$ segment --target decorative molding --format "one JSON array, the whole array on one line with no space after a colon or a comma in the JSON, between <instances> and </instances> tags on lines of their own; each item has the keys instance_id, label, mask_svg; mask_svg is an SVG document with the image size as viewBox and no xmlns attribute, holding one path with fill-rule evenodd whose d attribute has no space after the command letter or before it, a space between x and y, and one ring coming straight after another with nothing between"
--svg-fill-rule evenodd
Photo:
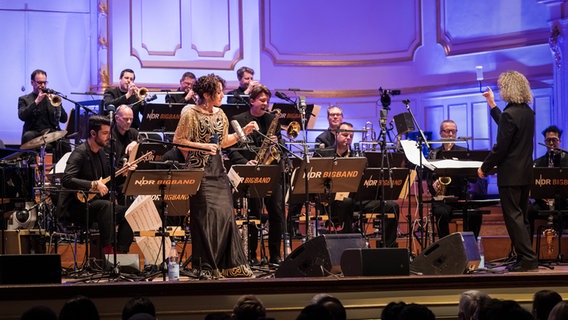
<instances>
[{"instance_id":1,"label":"decorative molding","mask_svg":"<svg viewBox=\"0 0 568 320\"><path fill-rule=\"evenodd\" d=\"M456 39L451 35L451 31L446 24L446 12L445 8L446 0L437 0L437 14L436 29L437 41L444 49L447 56L475 53L486 51L490 51L535 45L545 44L549 34L549 30L545 28L515 32L494 36L489 36L475 37L464 39Z\"/></svg>"},{"instance_id":2,"label":"decorative molding","mask_svg":"<svg viewBox=\"0 0 568 320\"><path fill-rule=\"evenodd\" d=\"M357 66L374 65L387 63L412 61L414 57L414 53L422 44L422 36L421 1L414 1L415 7L413 19L414 27L413 34L414 38L403 47L394 48L390 51L362 52L356 52L340 54L307 52L301 53L287 53L282 51L280 46L274 42L272 35L274 28L279 28L284 26L273 26L271 19L271 0L260 0L260 26L261 50L269 55L273 61L275 65L319 66Z\"/></svg>"},{"instance_id":3,"label":"decorative molding","mask_svg":"<svg viewBox=\"0 0 568 320\"><path fill-rule=\"evenodd\" d=\"M552 53L552 57L556 68L560 69L562 65L562 49L560 43L564 43L564 36L561 31L560 27L558 23L554 23L551 30L548 42Z\"/></svg>"}]
</instances>

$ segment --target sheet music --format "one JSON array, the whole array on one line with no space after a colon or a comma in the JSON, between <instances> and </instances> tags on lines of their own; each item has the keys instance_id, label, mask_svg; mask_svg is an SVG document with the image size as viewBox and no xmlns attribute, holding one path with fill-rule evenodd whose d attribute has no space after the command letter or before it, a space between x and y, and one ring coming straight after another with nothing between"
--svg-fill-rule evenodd
<instances>
[{"instance_id":1,"label":"sheet music","mask_svg":"<svg viewBox=\"0 0 568 320\"><path fill-rule=\"evenodd\" d=\"M158 231L162 225L162 221L155 205L150 195L143 195L135 197L136 198L125 213L125 217L133 231L145 231L154 230ZM146 260L146 264L160 264L161 250L161 237L135 237L135 239ZM170 248L171 244L169 237L166 236L165 243L166 248Z\"/></svg>"},{"instance_id":2,"label":"sheet music","mask_svg":"<svg viewBox=\"0 0 568 320\"><path fill-rule=\"evenodd\" d=\"M233 167L232 166L227 174L229 179L229 180L233 187L233 188L237 189L239 185L241 182L241 178L237 172L235 171Z\"/></svg>"},{"instance_id":3,"label":"sheet music","mask_svg":"<svg viewBox=\"0 0 568 320\"><path fill-rule=\"evenodd\" d=\"M423 166L431 170L440 169L449 169L474 168L478 168L482 165L482 161L462 160L454 160L450 159L436 160L427 160L417 147L416 141L406 140L402 140L401 144L408 160L415 165L420 166L420 157L422 158L422 162Z\"/></svg>"}]
</instances>

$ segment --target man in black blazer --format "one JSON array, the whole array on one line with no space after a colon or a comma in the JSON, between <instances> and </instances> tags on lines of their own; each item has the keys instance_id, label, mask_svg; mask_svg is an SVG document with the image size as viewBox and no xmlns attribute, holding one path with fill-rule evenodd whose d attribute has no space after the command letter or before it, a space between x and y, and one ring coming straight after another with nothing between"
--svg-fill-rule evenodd
<instances>
[{"instance_id":1,"label":"man in black blazer","mask_svg":"<svg viewBox=\"0 0 568 320\"><path fill-rule=\"evenodd\" d=\"M269 226L268 241L269 252L270 256L269 263L278 264L281 262L280 251L283 226L284 214L282 185L281 181L277 181L270 196L264 198L264 202L268 215ZM250 93L250 102L251 106L250 110L234 116L232 120L237 120L242 128L252 121L257 122L260 132L266 135L269 128L276 115L267 112L269 105L271 93L264 85L256 85ZM239 164L256 165L256 153L240 148L232 148L228 154L232 164ZM258 239L256 229L249 227L249 256L256 264L256 252ZM262 199L254 198L249 198L249 207L252 215L261 219L262 207ZM250 136L253 146L261 147L265 138L256 132L253 132ZM281 139L280 124L270 138L275 142L279 142Z\"/></svg>"},{"instance_id":2,"label":"man in black blazer","mask_svg":"<svg viewBox=\"0 0 568 320\"><path fill-rule=\"evenodd\" d=\"M336 136L336 132L340 125L343 121L343 111L341 107L337 105L333 105L328 107L327 114L329 126L328 129L316 137L316 143L320 144L324 143L324 147L330 147L335 145Z\"/></svg>"},{"instance_id":3,"label":"man in black blazer","mask_svg":"<svg viewBox=\"0 0 568 320\"><path fill-rule=\"evenodd\" d=\"M143 112L145 102L143 101L136 103L140 100L138 93L139 88L135 84L135 75L133 69L123 69L120 74L119 84L117 87L105 89L103 102L104 113L107 114L106 109L107 106L112 105L116 108L121 105L131 105L133 112L132 128L138 129L141 123L140 116Z\"/></svg>"},{"instance_id":4,"label":"man in black blazer","mask_svg":"<svg viewBox=\"0 0 568 320\"><path fill-rule=\"evenodd\" d=\"M185 72L182 76L180 80L180 87L176 90L177 94L167 94L165 98L165 102L168 103L193 104L197 104L197 98L195 93L193 92L192 87L196 80L196 76L191 72Z\"/></svg>"},{"instance_id":5,"label":"man in black blazer","mask_svg":"<svg viewBox=\"0 0 568 320\"><path fill-rule=\"evenodd\" d=\"M503 112L497 108L492 90L488 86L487 91L483 93L491 109L490 114L498 124L497 139L490 153L478 170L478 176L483 179L492 168L497 167L497 181L505 223L513 246L517 255L516 263L508 268L511 271L523 272L537 270L538 266L537 256L531 246L527 210L530 187L532 180L532 172L533 162L532 158L534 130L534 112L527 103L532 101L531 89L527 79L521 74L515 71L503 72L499 77L498 82L501 98L508 103Z\"/></svg>"},{"instance_id":6,"label":"man in black blazer","mask_svg":"<svg viewBox=\"0 0 568 320\"><path fill-rule=\"evenodd\" d=\"M89 191L98 196L88 203L89 223L97 220L104 254L113 254L114 232L111 201L109 201L109 188L102 180L110 175L110 163L104 148L110 142L110 121L105 116L92 116L89 120L89 137L86 142L77 147L71 154L67 162L61 186L74 191L63 192L60 202L58 217L64 221L82 224L86 224L86 205L77 199L77 190ZM123 206L115 206L115 221L118 226L117 241L118 252L127 253L134 236L132 230L124 218L124 214L127 208ZM128 170L135 170L137 165L132 165ZM120 177L116 180L124 180L124 177Z\"/></svg>"},{"instance_id":7,"label":"man in black blazer","mask_svg":"<svg viewBox=\"0 0 568 320\"><path fill-rule=\"evenodd\" d=\"M64 123L68 120L68 116L65 110L62 106L54 106L51 102L48 94L43 91L47 86L47 75L45 71L39 69L32 71L31 78L32 92L26 95L19 97L18 102L18 118L24 122L21 143L23 144L41 135L46 130L53 132L61 130L60 123ZM49 147L50 150L56 148L53 142Z\"/></svg>"}]
</instances>

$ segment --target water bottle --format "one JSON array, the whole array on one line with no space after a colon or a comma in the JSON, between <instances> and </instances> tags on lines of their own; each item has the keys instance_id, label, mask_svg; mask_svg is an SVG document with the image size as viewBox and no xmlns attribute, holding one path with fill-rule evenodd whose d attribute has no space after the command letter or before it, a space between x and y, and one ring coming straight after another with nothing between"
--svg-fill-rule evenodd
<instances>
[{"instance_id":1,"label":"water bottle","mask_svg":"<svg viewBox=\"0 0 568 320\"><path fill-rule=\"evenodd\" d=\"M172 241L170 251L168 257L168 280L171 281L178 281L179 279L179 259L177 250L176 245L174 241Z\"/></svg>"},{"instance_id":2,"label":"water bottle","mask_svg":"<svg viewBox=\"0 0 568 320\"><path fill-rule=\"evenodd\" d=\"M484 250L481 237L479 236L477 239L477 244L480 257L480 262L478 268L479 269L485 269L485 268Z\"/></svg>"}]
</instances>

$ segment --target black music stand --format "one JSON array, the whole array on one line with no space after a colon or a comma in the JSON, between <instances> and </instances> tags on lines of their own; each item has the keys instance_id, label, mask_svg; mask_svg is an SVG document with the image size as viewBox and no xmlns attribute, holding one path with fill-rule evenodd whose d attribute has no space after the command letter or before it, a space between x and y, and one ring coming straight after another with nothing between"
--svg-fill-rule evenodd
<instances>
[{"instance_id":1,"label":"black music stand","mask_svg":"<svg viewBox=\"0 0 568 320\"><path fill-rule=\"evenodd\" d=\"M568 189L565 184L568 179L568 168L554 167L535 167L533 170L533 179L534 183L531 186L531 198L538 199L552 198L556 199L560 198L564 199L568 199ZM553 210L542 210L537 214L559 217L558 224L558 249L557 262L562 262L562 252L561 250L562 238L564 226L563 227L564 216L568 215L568 210L561 210L555 209ZM537 234L536 249L537 247L537 259L539 259L540 251L540 245L541 237L540 230Z\"/></svg>"},{"instance_id":2,"label":"black music stand","mask_svg":"<svg viewBox=\"0 0 568 320\"><path fill-rule=\"evenodd\" d=\"M162 239L162 272L163 280L166 281L167 269L165 239L169 234L166 230L167 206L165 199L165 194L172 195L178 194L181 195L194 195L198 190L205 171L201 169L188 169L186 170L138 170L130 173L124 186L123 193L126 195L155 195L159 194L162 200L161 207L161 212L162 226L160 234Z\"/></svg>"},{"instance_id":3,"label":"black music stand","mask_svg":"<svg viewBox=\"0 0 568 320\"><path fill-rule=\"evenodd\" d=\"M164 103L153 103L145 105L143 115L140 126L139 131L172 132L176 130L181 114L182 109L185 107L185 104L173 103L166 104Z\"/></svg>"},{"instance_id":4,"label":"black music stand","mask_svg":"<svg viewBox=\"0 0 568 320\"><path fill-rule=\"evenodd\" d=\"M249 110L250 109L248 105L243 103L227 103L229 104L224 104L220 106L220 107L226 115L229 120L234 118L233 117L237 115L245 112Z\"/></svg>"},{"instance_id":5,"label":"black music stand","mask_svg":"<svg viewBox=\"0 0 568 320\"><path fill-rule=\"evenodd\" d=\"M279 120L279 124L284 127L286 127L293 121L301 122L301 116L300 112L295 104L279 103L274 103L271 110L280 109L281 111L281 115ZM306 104L306 111L305 126L307 127L310 118L313 114L312 112L314 108L314 104Z\"/></svg>"},{"instance_id":6,"label":"black music stand","mask_svg":"<svg viewBox=\"0 0 568 320\"><path fill-rule=\"evenodd\" d=\"M154 152L151 161L143 161L137 164L137 170L153 169L157 166L151 162L154 161L162 161L162 156L172 147L164 143L152 142L141 142L136 147L136 152L131 154L130 159L127 161L131 162L139 158L150 151Z\"/></svg>"},{"instance_id":7,"label":"black music stand","mask_svg":"<svg viewBox=\"0 0 568 320\"><path fill-rule=\"evenodd\" d=\"M465 160L480 161L484 161L490 151L486 150L453 150L445 151L447 150L442 150L437 152L437 159L454 159Z\"/></svg>"},{"instance_id":8,"label":"black music stand","mask_svg":"<svg viewBox=\"0 0 568 320\"><path fill-rule=\"evenodd\" d=\"M240 178L240 183L235 186L237 191L236 196L247 199L250 198L256 198L260 199L271 195L273 187L278 180L280 173L280 167L277 165L232 165L230 170L234 170ZM264 250L264 240L261 236L261 260L267 260ZM250 224L249 213L247 209L246 223L248 227ZM248 252L244 253L248 256ZM256 218L261 219L261 216Z\"/></svg>"},{"instance_id":9,"label":"black music stand","mask_svg":"<svg viewBox=\"0 0 568 320\"><path fill-rule=\"evenodd\" d=\"M293 194L327 194L341 192L356 192L358 188L362 175L364 169L367 163L367 159L359 157L349 158L338 158L326 157L324 158L311 158L308 163L302 162L299 168L296 169L292 177ZM306 231L309 231L309 210L306 213ZM317 236L318 231L316 227L315 236ZM316 209L316 223L318 220Z\"/></svg>"},{"instance_id":10,"label":"black music stand","mask_svg":"<svg viewBox=\"0 0 568 320\"><path fill-rule=\"evenodd\" d=\"M397 168L401 168L405 167L404 163L406 158L404 152L385 152L388 159L386 163L390 163L390 167ZM380 168L382 165L382 159L383 155L381 151L365 151L364 154L368 161L368 167L375 167Z\"/></svg>"}]
</instances>

